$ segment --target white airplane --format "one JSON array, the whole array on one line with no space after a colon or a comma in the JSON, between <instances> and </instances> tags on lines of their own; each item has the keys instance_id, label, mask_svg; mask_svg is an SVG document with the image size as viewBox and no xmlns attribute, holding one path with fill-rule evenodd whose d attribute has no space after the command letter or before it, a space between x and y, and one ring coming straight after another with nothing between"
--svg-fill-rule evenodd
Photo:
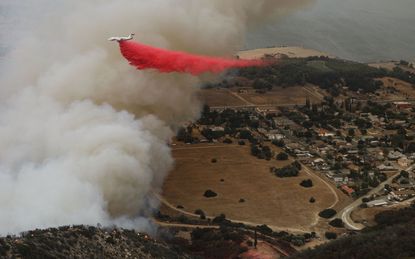
<instances>
[{"instance_id":1,"label":"white airplane","mask_svg":"<svg viewBox=\"0 0 415 259\"><path fill-rule=\"evenodd\" d=\"M132 32L129 36L123 37L112 37L107 40L110 41L116 41L118 42L131 40L133 39L135 34L133 33Z\"/></svg>"}]
</instances>

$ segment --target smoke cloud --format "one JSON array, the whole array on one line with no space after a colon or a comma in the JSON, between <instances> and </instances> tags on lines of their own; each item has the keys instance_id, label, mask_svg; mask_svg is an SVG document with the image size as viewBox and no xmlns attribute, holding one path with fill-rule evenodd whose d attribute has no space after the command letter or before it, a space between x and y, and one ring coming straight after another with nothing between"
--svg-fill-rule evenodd
<instances>
[{"instance_id":1,"label":"smoke cloud","mask_svg":"<svg viewBox=\"0 0 415 259\"><path fill-rule=\"evenodd\" d=\"M40 16L30 19L30 32L10 46L0 80L0 234L15 233L30 229L72 224L88 224L117 225L149 231L147 215L155 205L148 195L152 190L159 191L166 175L174 164L167 144L179 124L197 118L201 106L195 96L200 79L189 75L179 74L159 74L153 71L138 71L128 65L119 54L118 46L105 40L110 36L118 36L135 32L139 41L159 47L208 55L230 56L242 45L247 26L264 18L286 13L309 1L301 0L257 1L245 0L213 0L205 1L183 0L133 0L32 1L31 6L49 5Z\"/></svg>"}]
</instances>

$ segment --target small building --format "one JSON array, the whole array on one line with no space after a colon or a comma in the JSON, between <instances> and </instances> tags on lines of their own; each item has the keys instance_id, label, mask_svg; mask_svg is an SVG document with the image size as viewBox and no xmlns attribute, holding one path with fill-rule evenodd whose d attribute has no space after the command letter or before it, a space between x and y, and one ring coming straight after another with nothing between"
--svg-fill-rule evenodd
<instances>
[{"instance_id":1,"label":"small building","mask_svg":"<svg viewBox=\"0 0 415 259\"><path fill-rule=\"evenodd\" d=\"M266 134L266 136L269 140L273 141L271 140L278 140L278 141L286 138L285 137L285 136L281 134L276 134L268 133L270 134Z\"/></svg>"},{"instance_id":2,"label":"small building","mask_svg":"<svg viewBox=\"0 0 415 259\"><path fill-rule=\"evenodd\" d=\"M397 160L402 157L404 156L401 152L397 151L391 151L390 153L389 151L388 158L391 160Z\"/></svg>"},{"instance_id":3,"label":"small building","mask_svg":"<svg viewBox=\"0 0 415 259\"><path fill-rule=\"evenodd\" d=\"M323 137L334 137L336 134L332 132L330 132L327 130L320 128L317 132L318 136Z\"/></svg>"},{"instance_id":4,"label":"small building","mask_svg":"<svg viewBox=\"0 0 415 259\"><path fill-rule=\"evenodd\" d=\"M355 190L346 185L342 185L341 188L342 191L348 195L351 196L355 193Z\"/></svg>"},{"instance_id":5,"label":"small building","mask_svg":"<svg viewBox=\"0 0 415 259\"><path fill-rule=\"evenodd\" d=\"M401 110L405 109L409 109L412 108L412 104L408 102L395 102L393 103L395 107L395 108Z\"/></svg>"},{"instance_id":6,"label":"small building","mask_svg":"<svg viewBox=\"0 0 415 259\"><path fill-rule=\"evenodd\" d=\"M375 207L384 206L388 204L389 202L385 199L376 199L378 200L374 200L367 203L367 206L370 207Z\"/></svg>"},{"instance_id":7,"label":"small building","mask_svg":"<svg viewBox=\"0 0 415 259\"><path fill-rule=\"evenodd\" d=\"M398 171L398 169L392 165L390 164L382 164L380 165L376 168L383 172L391 172Z\"/></svg>"}]
</instances>

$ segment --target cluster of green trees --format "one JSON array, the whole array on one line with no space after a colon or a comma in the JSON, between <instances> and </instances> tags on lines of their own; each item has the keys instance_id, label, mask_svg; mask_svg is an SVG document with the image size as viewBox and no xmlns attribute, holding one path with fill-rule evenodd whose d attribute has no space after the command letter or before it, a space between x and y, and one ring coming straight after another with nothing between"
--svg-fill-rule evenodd
<instances>
[{"instance_id":1,"label":"cluster of green trees","mask_svg":"<svg viewBox=\"0 0 415 259\"><path fill-rule=\"evenodd\" d=\"M274 86L284 86L303 85L310 83L317 85L329 90L335 96L339 95L341 86L348 86L352 91L362 90L366 92L375 92L383 83L374 79L391 74L387 70L374 68L365 64L337 59L332 59L325 57L310 57L308 58L296 58L284 59L273 65L264 67L251 67L238 70L238 75L249 79L253 81L253 87L257 89L270 89ZM400 78L411 79L401 70L393 72Z\"/></svg>"},{"instance_id":2,"label":"cluster of green trees","mask_svg":"<svg viewBox=\"0 0 415 259\"><path fill-rule=\"evenodd\" d=\"M264 159L269 160L273 157L273 153L269 146L265 146L253 144L251 147L251 154L259 159Z\"/></svg>"},{"instance_id":3,"label":"cluster of green trees","mask_svg":"<svg viewBox=\"0 0 415 259\"><path fill-rule=\"evenodd\" d=\"M282 168L271 168L271 172L273 173L278 177L282 178L289 177L294 177L298 176L302 167L300 163L297 161L293 162L293 163Z\"/></svg>"}]
</instances>

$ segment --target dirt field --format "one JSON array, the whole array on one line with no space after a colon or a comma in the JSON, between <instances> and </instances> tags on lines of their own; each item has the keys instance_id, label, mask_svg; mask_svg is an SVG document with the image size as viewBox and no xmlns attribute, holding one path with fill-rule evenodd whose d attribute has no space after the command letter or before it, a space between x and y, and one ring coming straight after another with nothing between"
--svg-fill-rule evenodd
<instances>
[{"instance_id":1,"label":"dirt field","mask_svg":"<svg viewBox=\"0 0 415 259\"><path fill-rule=\"evenodd\" d=\"M377 91L378 96L375 98L379 100L398 101L402 101L408 99L414 99L415 97L415 88L410 84L401 80L393 78L388 77L384 77L386 78L377 79L383 82L384 86L385 87L383 87ZM391 92L388 88L388 87L392 87L396 89L398 91L396 92Z\"/></svg>"},{"instance_id":2,"label":"dirt field","mask_svg":"<svg viewBox=\"0 0 415 259\"><path fill-rule=\"evenodd\" d=\"M288 229L292 228L309 231L311 226L317 222L317 212L332 205L336 201L335 197L326 186L313 175L311 176L303 172L298 177L290 178L279 178L270 173L270 166L281 167L291 161L280 162L275 160L270 161L260 160L250 155L249 146L226 145L220 144L205 144L203 145L189 145L185 147L174 147L173 154L176 160L176 167L166 180L163 190L165 199L174 205L182 205L186 211L193 212L197 209L202 209L208 216L214 216L224 213L231 219L257 223L262 223ZM314 187L307 189L302 187L298 184L305 179L313 179ZM202 195L209 188L219 195L214 198L206 198ZM310 197L316 197L316 204L309 203ZM218 162L212 163L211 158L216 158ZM245 199L245 203L240 203L239 199Z\"/></svg>"},{"instance_id":3,"label":"dirt field","mask_svg":"<svg viewBox=\"0 0 415 259\"><path fill-rule=\"evenodd\" d=\"M270 91L265 94L254 93L256 91L250 91L246 93L239 93L239 95L250 103L257 105L278 105L282 106L287 105L303 105L306 103L306 99L309 98L311 102L321 102L324 97L320 90L317 89L313 86L305 86L307 87L299 86L295 86L291 87L284 88L280 87L277 87Z\"/></svg>"},{"instance_id":4,"label":"dirt field","mask_svg":"<svg viewBox=\"0 0 415 259\"><path fill-rule=\"evenodd\" d=\"M383 68L391 71L396 67L397 63L398 62L391 61L390 62L386 62L374 63L368 64L369 66L377 68Z\"/></svg>"},{"instance_id":5,"label":"dirt field","mask_svg":"<svg viewBox=\"0 0 415 259\"><path fill-rule=\"evenodd\" d=\"M226 89L204 89L199 92L199 97L202 102L207 104L212 107L251 105L256 105L261 106L261 105L284 106L303 105L306 103L306 99L309 98L311 102L320 103L326 94L323 90L311 85L305 86L296 86L284 88L280 87L274 87L274 89L264 94L256 93L254 89L246 90L239 92L237 88L228 90Z\"/></svg>"},{"instance_id":6,"label":"dirt field","mask_svg":"<svg viewBox=\"0 0 415 259\"><path fill-rule=\"evenodd\" d=\"M316 50L301 48L303 47L276 47L274 48L269 48L257 49L242 51L239 52L238 55L241 59L258 59L262 58L265 54L274 55L278 55L282 54L292 58L303 58L313 56L326 56L334 58L335 56L322 52Z\"/></svg>"},{"instance_id":7,"label":"dirt field","mask_svg":"<svg viewBox=\"0 0 415 259\"><path fill-rule=\"evenodd\" d=\"M357 209L352 212L351 216L353 220L353 221L361 223L365 222L367 225L372 226L376 225L374 218L375 218L375 215L379 213L384 211L391 210L391 208L383 207L375 207L371 208L363 208L365 209L359 208Z\"/></svg>"},{"instance_id":8,"label":"dirt field","mask_svg":"<svg viewBox=\"0 0 415 259\"><path fill-rule=\"evenodd\" d=\"M199 93L199 99L204 103L210 106L210 107L221 106L234 106L245 105L246 103L239 99L235 96L231 94L228 90L224 89L202 89Z\"/></svg>"}]
</instances>

